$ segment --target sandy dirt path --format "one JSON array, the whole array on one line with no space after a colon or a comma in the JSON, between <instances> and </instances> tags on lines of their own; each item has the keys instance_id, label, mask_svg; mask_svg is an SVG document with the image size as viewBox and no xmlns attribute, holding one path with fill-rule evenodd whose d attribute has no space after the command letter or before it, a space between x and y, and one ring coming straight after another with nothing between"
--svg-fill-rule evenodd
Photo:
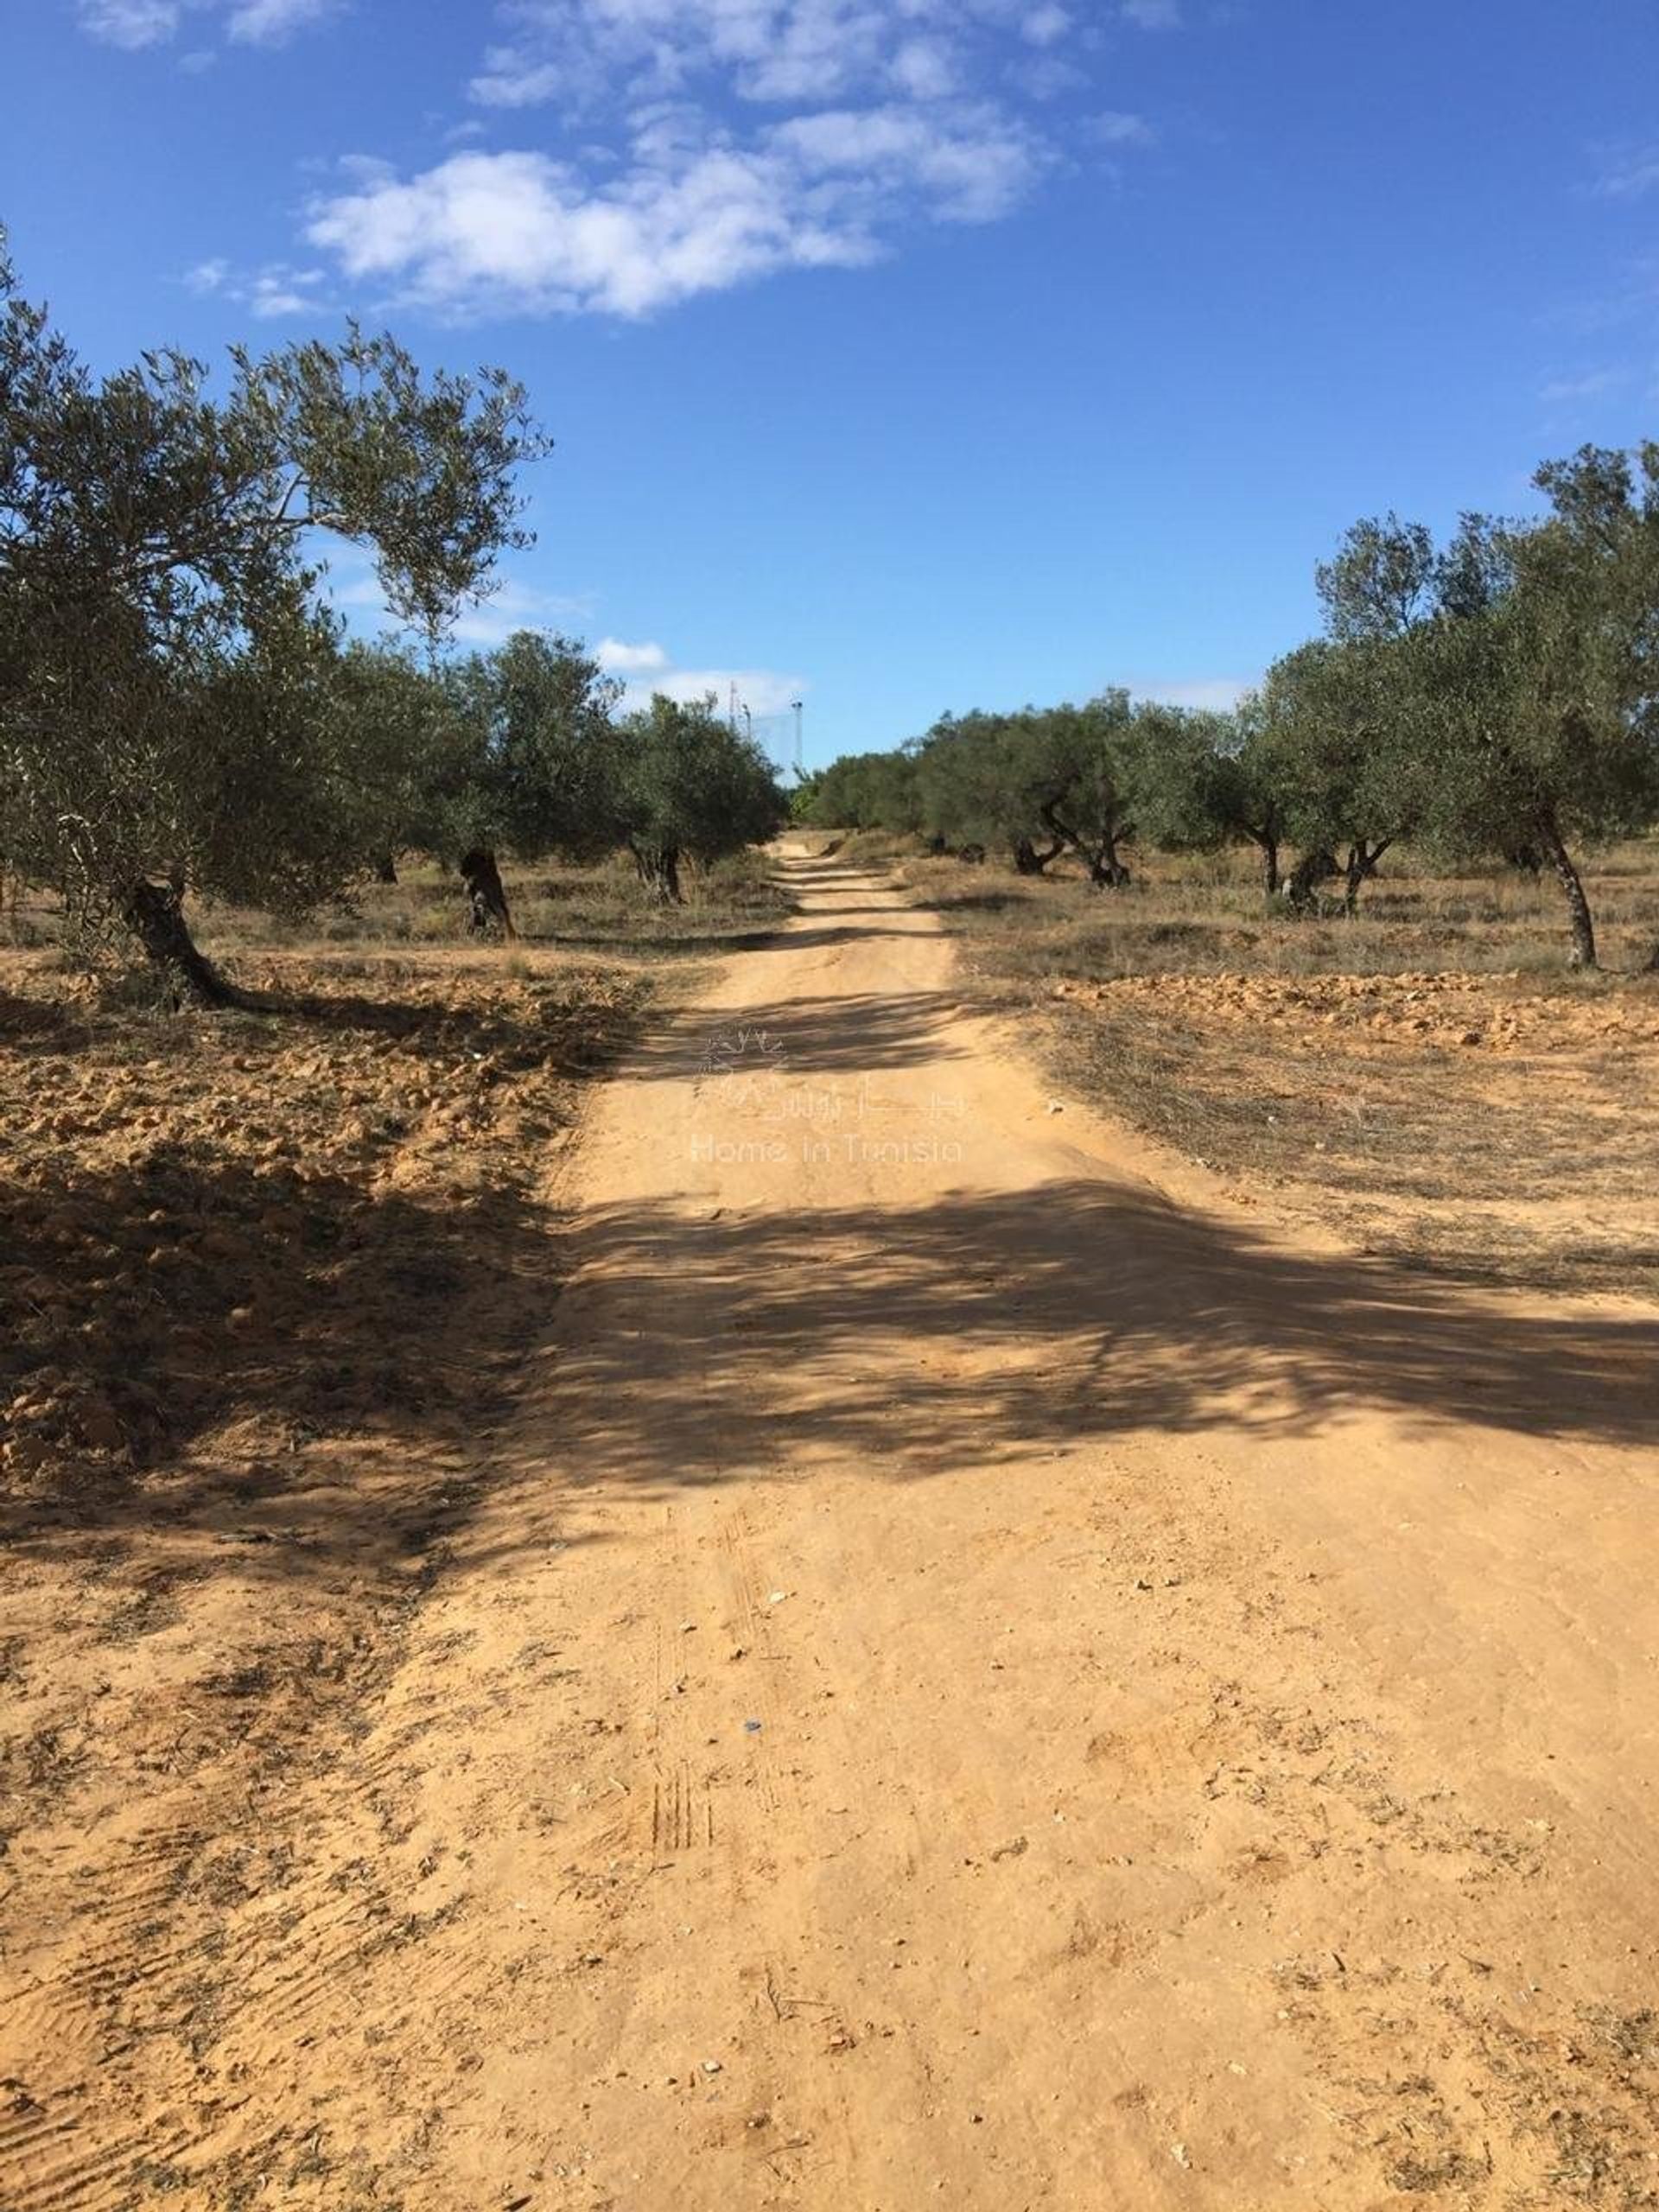
<instances>
[{"instance_id":1,"label":"sandy dirt path","mask_svg":"<svg viewBox=\"0 0 1659 2212\"><path fill-rule=\"evenodd\" d=\"M938 925L871 876L794 853L802 913L772 944L742 957L598 1095L569 1191L573 1267L522 1400L389 1672L282 1813L304 1878L226 1910L216 1933L235 1993L148 2126L168 2206L273 2203L427 2212L1103 2208L1659 2203L1659 2030L1655 1993L1659 1604L1652 1567L1659 1330L1640 1310L1490 1300L1276 1235L1243 1205L1046 1093L1011 1040L963 1007ZM14 2165L14 2212L148 2204L127 2122L120 2158L78 2139ZM312 2155L250 2179L249 2150L280 2122Z\"/></svg>"}]
</instances>

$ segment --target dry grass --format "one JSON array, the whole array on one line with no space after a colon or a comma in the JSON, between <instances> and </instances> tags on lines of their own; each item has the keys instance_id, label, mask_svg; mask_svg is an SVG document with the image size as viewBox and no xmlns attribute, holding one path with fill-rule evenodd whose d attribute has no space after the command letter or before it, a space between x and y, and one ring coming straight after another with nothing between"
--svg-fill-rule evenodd
<instances>
[{"instance_id":1,"label":"dry grass","mask_svg":"<svg viewBox=\"0 0 1659 2212\"><path fill-rule=\"evenodd\" d=\"M791 900L774 880L764 855L746 853L704 869L683 870L684 905L666 908L645 898L632 863L620 857L591 868L547 865L503 869L520 942L649 961L741 949L774 930L791 911ZM254 912L211 908L202 918L203 942L219 953L244 945L460 944L469 942L466 902L457 877L428 862L404 868L397 885L366 887L353 902L296 925L283 925Z\"/></svg>"},{"instance_id":2,"label":"dry grass","mask_svg":"<svg viewBox=\"0 0 1659 2212\"><path fill-rule=\"evenodd\" d=\"M1270 911L1243 856L1155 865L1127 893L1097 894L1075 878L1029 883L996 869L911 857L906 878L963 938L971 970L988 1000L1034 1028L1055 1076L1192 1156L1376 1249L1463 1278L1580 1290L1659 1292L1659 978L1639 972L1659 935L1659 847L1647 842L1600 855L1589 874L1607 970L1587 977L1564 969L1562 912L1551 887L1506 874L1459 878L1409 874L1409 855L1367 891L1361 916L1297 920Z\"/></svg>"},{"instance_id":3,"label":"dry grass","mask_svg":"<svg viewBox=\"0 0 1659 2212\"><path fill-rule=\"evenodd\" d=\"M554 864L503 868L520 943L648 963L734 950L762 939L788 917L792 904L761 852L747 852L705 868L683 869L684 905L664 908L645 898L631 862L620 857L588 868ZM251 909L211 905L192 911L192 925L205 950L232 966L246 952L279 950L326 956L336 949L479 947L468 931L467 903L458 876L429 861L402 868L396 885L365 885L352 897L296 922ZM0 945L20 950L60 947L64 935L56 901L0 880Z\"/></svg>"}]
</instances>

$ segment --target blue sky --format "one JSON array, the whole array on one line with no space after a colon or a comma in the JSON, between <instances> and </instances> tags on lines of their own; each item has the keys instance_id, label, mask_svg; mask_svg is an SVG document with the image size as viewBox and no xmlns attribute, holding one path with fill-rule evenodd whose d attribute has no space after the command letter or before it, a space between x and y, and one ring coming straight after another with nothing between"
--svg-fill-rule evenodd
<instances>
[{"instance_id":1,"label":"blue sky","mask_svg":"<svg viewBox=\"0 0 1659 2212\"><path fill-rule=\"evenodd\" d=\"M1183 700L1222 700L1315 626L1312 566L1355 516L1391 507L1443 526L1465 506L1516 509L1540 457L1659 433L1659 10L1637 0L0 0L0 62L9 90L0 202L23 283L99 365L162 341L206 352L336 331L346 312L391 326L426 359L510 365L558 444L529 484L538 542L468 635L531 621L586 635L634 683L740 687L759 715L804 696L810 755L899 741L941 712L1085 694L1111 682Z\"/></svg>"}]
</instances>

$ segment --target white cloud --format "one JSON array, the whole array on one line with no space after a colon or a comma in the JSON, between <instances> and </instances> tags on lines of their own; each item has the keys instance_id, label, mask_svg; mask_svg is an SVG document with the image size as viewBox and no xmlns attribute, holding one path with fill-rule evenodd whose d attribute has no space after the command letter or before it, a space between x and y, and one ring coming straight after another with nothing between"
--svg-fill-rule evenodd
<instances>
[{"instance_id":1,"label":"white cloud","mask_svg":"<svg viewBox=\"0 0 1659 2212\"><path fill-rule=\"evenodd\" d=\"M175 36L188 16L198 16L213 6L222 8L226 36L236 42L265 45L280 44L295 32L331 13L338 0L79 0L78 11L83 28L96 38L131 50L165 43ZM207 57L195 52L186 57L186 65L197 70L206 66Z\"/></svg>"},{"instance_id":2,"label":"white cloud","mask_svg":"<svg viewBox=\"0 0 1659 2212\"><path fill-rule=\"evenodd\" d=\"M336 258L347 276L438 309L592 309L631 318L785 269L862 265L878 256L891 229L906 220L980 223L1007 212L1035 176L1040 157L1024 133L986 108L924 110L901 105L797 116L739 145L678 111L650 117L636 133L631 162L616 175L592 184L571 167L537 152L462 152L404 181L385 169L359 175L351 188L314 203L307 231L311 243Z\"/></svg>"},{"instance_id":3,"label":"white cloud","mask_svg":"<svg viewBox=\"0 0 1659 2212\"><path fill-rule=\"evenodd\" d=\"M668 655L661 645L653 642L634 645L607 637L601 640L594 649L594 656L607 673L619 676L634 676L668 669Z\"/></svg>"},{"instance_id":4,"label":"white cloud","mask_svg":"<svg viewBox=\"0 0 1659 2212\"><path fill-rule=\"evenodd\" d=\"M765 670L706 669L671 669L648 680L628 684L623 703L628 708L648 703L651 696L659 693L682 703L693 703L712 696L723 709L728 708L734 685L740 709L747 707L753 720L758 721L786 712L793 701L803 694L800 678Z\"/></svg>"},{"instance_id":5,"label":"white cloud","mask_svg":"<svg viewBox=\"0 0 1659 2212\"><path fill-rule=\"evenodd\" d=\"M80 0L79 16L83 26L92 36L131 50L166 41L176 34L183 14L182 0Z\"/></svg>"},{"instance_id":6,"label":"white cloud","mask_svg":"<svg viewBox=\"0 0 1659 2212\"><path fill-rule=\"evenodd\" d=\"M1089 127L1093 136L1105 144L1119 147L1149 145L1154 142L1156 134L1150 124L1141 116L1118 111L1105 111L1093 118Z\"/></svg>"},{"instance_id":7,"label":"white cloud","mask_svg":"<svg viewBox=\"0 0 1659 2212\"><path fill-rule=\"evenodd\" d=\"M1540 397L1546 403L1554 404L1577 403L1601 397L1630 383L1631 372L1626 368L1609 367L1549 380L1541 387Z\"/></svg>"},{"instance_id":8,"label":"white cloud","mask_svg":"<svg viewBox=\"0 0 1659 2212\"><path fill-rule=\"evenodd\" d=\"M1225 677L1149 681L1130 686L1135 696L1169 705L1192 709L1222 712L1230 711L1243 696L1261 683L1260 676L1247 677Z\"/></svg>"},{"instance_id":9,"label":"white cloud","mask_svg":"<svg viewBox=\"0 0 1659 2212\"><path fill-rule=\"evenodd\" d=\"M181 281L188 289L201 296L214 296L246 308L259 319L281 319L301 314L320 315L327 311L329 303L322 289L328 272L319 267L297 268L284 263L272 263L251 272L237 271L224 257L214 257L198 264L184 272Z\"/></svg>"},{"instance_id":10,"label":"white cloud","mask_svg":"<svg viewBox=\"0 0 1659 2212\"><path fill-rule=\"evenodd\" d=\"M477 110L519 118L513 144L447 143L446 158L413 170L361 159L343 162L306 212L306 238L372 307L412 304L452 318L491 312L592 312L635 318L785 270L863 267L926 226L991 223L1010 213L1064 152L1036 119L1039 102L1089 92L1103 49L1090 11L1056 0L499 0L496 34L469 86ZM215 10L229 39L272 43L346 0L79 0L86 16L134 42L171 35L186 9ZM1140 117L1110 110L1076 127L1116 148L1151 143L1153 128ZM271 315L298 311L311 288L281 281L249 289L250 304ZM1178 0L1119 0L1124 14L1149 29L1179 20ZM531 120L549 105L559 112L557 137Z\"/></svg>"},{"instance_id":11,"label":"white cloud","mask_svg":"<svg viewBox=\"0 0 1659 2212\"><path fill-rule=\"evenodd\" d=\"M1611 198L1636 198L1659 188L1659 146L1650 146L1606 156L1594 190L1601 196Z\"/></svg>"},{"instance_id":12,"label":"white cloud","mask_svg":"<svg viewBox=\"0 0 1659 2212\"><path fill-rule=\"evenodd\" d=\"M1150 31L1179 29L1182 22L1181 0L1122 0L1121 11L1124 19L1139 29Z\"/></svg>"},{"instance_id":13,"label":"white cloud","mask_svg":"<svg viewBox=\"0 0 1659 2212\"><path fill-rule=\"evenodd\" d=\"M261 44L282 43L296 30L319 20L330 10L334 0L238 0L231 9L227 24L228 35L236 41Z\"/></svg>"},{"instance_id":14,"label":"white cloud","mask_svg":"<svg viewBox=\"0 0 1659 2212\"><path fill-rule=\"evenodd\" d=\"M1052 3L1035 7L1026 17L1021 26L1022 35L1031 44L1047 48L1065 37L1071 28L1071 18L1065 8Z\"/></svg>"}]
</instances>

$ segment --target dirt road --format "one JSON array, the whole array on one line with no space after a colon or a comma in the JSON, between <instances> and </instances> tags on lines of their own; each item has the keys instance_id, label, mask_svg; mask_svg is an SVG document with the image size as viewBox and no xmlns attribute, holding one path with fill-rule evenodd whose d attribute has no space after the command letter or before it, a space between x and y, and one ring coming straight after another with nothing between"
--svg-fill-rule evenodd
<instances>
[{"instance_id":1,"label":"dirt road","mask_svg":"<svg viewBox=\"0 0 1659 2212\"><path fill-rule=\"evenodd\" d=\"M1655 1987L1659 1596L1651 1567L1659 1328L1638 1310L1501 1302L1274 1235L1246 1205L1049 1096L1009 1040L959 1004L946 941L877 880L795 854L800 918L741 960L601 1092L568 1187L573 1266L511 1426L481 1442L443 1564L362 1695L339 1711L332 1759L248 1815L282 1826L287 1878L254 1896L130 1898L107 1847L87 1906L164 1959L185 1914L223 1993L188 2055L130 2003L133 2041L111 2058L76 2044L75 1976L42 1969L28 1988L28 2029L86 2088L73 2131L48 2130L36 2088L0 2133L0 2202L17 2212L135 2204L644 2212L1306 2207L1659 2203L1659 2030Z\"/></svg>"}]
</instances>

